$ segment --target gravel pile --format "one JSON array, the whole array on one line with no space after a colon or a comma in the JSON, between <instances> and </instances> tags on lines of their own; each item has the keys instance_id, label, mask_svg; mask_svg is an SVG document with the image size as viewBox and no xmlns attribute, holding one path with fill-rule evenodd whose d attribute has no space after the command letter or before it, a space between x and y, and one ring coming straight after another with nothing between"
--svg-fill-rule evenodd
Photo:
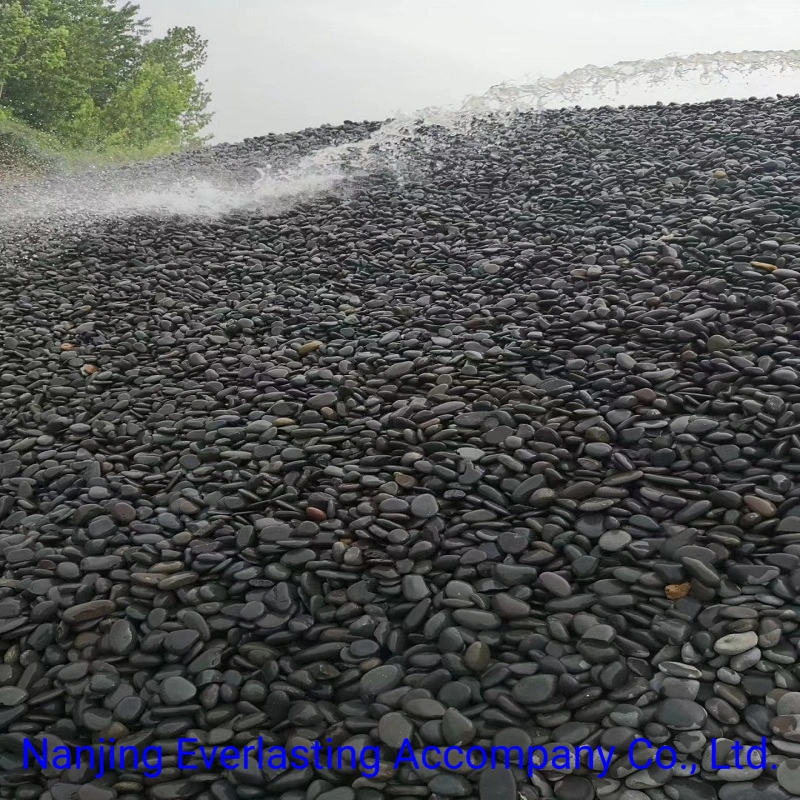
<instances>
[{"instance_id":1,"label":"gravel pile","mask_svg":"<svg viewBox=\"0 0 800 800\"><path fill-rule=\"evenodd\" d=\"M178 177L191 177L198 180L208 179L218 183L222 181L232 186L254 181L258 170L269 164L278 167L286 167L315 152L328 148L335 148L358 143L369 137L381 128L383 123L371 121L359 122L347 121L338 126L326 125L319 128L311 128L292 133L274 134L246 139L239 143L222 143L207 148L175 154L149 162L127 165L114 170L114 181L118 183L130 177L136 184L145 179L168 186Z\"/></svg>"},{"instance_id":2,"label":"gravel pile","mask_svg":"<svg viewBox=\"0 0 800 800\"><path fill-rule=\"evenodd\" d=\"M416 153L412 181L382 171L272 217L243 213L219 219L120 219L71 232L5 237L0 255L0 797L22 799L380 800L429 797L492 800L776 800L800 795L800 165L800 101L780 99L619 109L573 110L476 123L474 133L431 136L407 146ZM402 739L423 746L592 745L618 754L605 778L590 772L392 768ZM208 745L381 745L385 758L375 779L344 769L260 769L252 758L236 769L177 769L176 741L184 736ZM162 746L166 755L160 777L125 768L94 779L90 769L23 768L24 741ZM636 737L676 749L676 766L635 770L626 753ZM732 743L759 744L767 737L767 762L732 770L711 769L712 742L719 762L733 763ZM228 159L248 167L268 143L252 140L205 154L214 170ZM280 140L299 152L330 141L325 131ZM377 125L350 125L348 142L367 137Z\"/></svg>"}]
</instances>

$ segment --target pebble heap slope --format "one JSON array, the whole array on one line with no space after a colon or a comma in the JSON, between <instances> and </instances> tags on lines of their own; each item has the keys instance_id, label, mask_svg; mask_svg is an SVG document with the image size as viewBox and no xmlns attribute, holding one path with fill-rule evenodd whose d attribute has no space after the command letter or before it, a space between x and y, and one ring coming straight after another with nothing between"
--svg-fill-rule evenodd
<instances>
[{"instance_id":1,"label":"pebble heap slope","mask_svg":"<svg viewBox=\"0 0 800 800\"><path fill-rule=\"evenodd\" d=\"M387 170L351 180L343 193L309 199L273 217L244 212L215 219L127 217L70 231L4 236L0 259L0 797L22 799L376 800L435 797L489 800L778 800L800 795L800 153L800 102L794 98L616 109L570 110L476 123L473 133L427 135L403 181ZM405 737L415 745L592 745L620 753L604 779L592 773L392 769L390 758ZM180 736L242 748L262 737L267 744L380 745L386 754L380 776L371 780L347 770L177 769L173 745ZM77 745L107 741L165 747L164 771L157 779L124 769L95 780L88 770L22 769L24 740ZM732 742L758 743L768 737L768 763L733 771L710 770L710 743L726 758ZM677 750L677 766L635 771L625 755L636 736ZM208 154L245 170L270 143L254 140ZM297 153L337 137L306 132L296 138ZM366 138L377 126L353 124L344 138Z\"/></svg>"}]
</instances>

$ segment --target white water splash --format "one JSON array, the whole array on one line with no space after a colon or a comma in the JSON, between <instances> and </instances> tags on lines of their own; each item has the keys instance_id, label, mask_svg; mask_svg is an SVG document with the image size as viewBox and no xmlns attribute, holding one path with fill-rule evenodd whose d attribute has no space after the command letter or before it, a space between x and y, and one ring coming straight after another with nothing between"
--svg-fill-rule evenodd
<instances>
[{"instance_id":1,"label":"white water splash","mask_svg":"<svg viewBox=\"0 0 800 800\"><path fill-rule=\"evenodd\" d=\"M266 164L244 184L223 174L201 178L184 174L166 162L163 175L136 179L134 172L108 171L17 187L0 206L0 222L58 219L149 215L221 216L236 211L276 213L294 203L337 190L345 178L389 167L402 179L416 154L430 152L435 137L419 134L420 125L453 134L469 133L476 122L489 117L504 122L520 112L540 112L557 107L644 104L660 102L696 102L724 97L800 95L800 50L725 52L623 62L604 67L589 65L552 78L528 78L495 85L482 94L468 97L460 106L428 108L398 115L361 142L323 148L292 165Z\"/></svg>"},{"instance_id":2,"label":"white water splash","mask_svg":"<svg viewBox=\"0 0 800 800\"><path fill-rule=\"evenodd\" d=\"M492 86L484 94L468 96L459 106L428 107L411 113L400 113L359 146L364 153L375 147L388 150L418 136L419 126L434 127L453 133L468 134L476 121L489 118L504 121L521 112L540 112L573 106L590 108L606 105L650 105L660 102L694 103L723 98L742 99L751 96L800 95L800 50L782 51L749 51L667 56L659 59L618 62L609 66L588 65L552 78L530 76ZM319 163L328 163L347 147L315 154Z\"/></svg>"},{"instance_id":3,"label":"white water splash","mask_svg":"<svg viewBox=\"0 0 800 800\"><path fill-rule=\"evenodd\" d=\"M619 105L652 104L659 101L690 103L725 97L769 96L777 94L795 94L800 92L800 50L783 51L755 51L703 53L686 56L673 55L658 59L620 62L604 67L589 65L552 78L528 77L494 86L481 95L468 97L457 113L476 115L500 114L523 110L539 111L573 105L592 107L611 103Z\"/></svg>"},{"instance_id":4,"label":"white water splash","mask_svg":"<svg viewBox=\"0 0 800 800\"><path fill-rule=\"evenodd\" d=\"M229 180L225 176L199 178L181 175L180 171L167 167L158 179L123 177L111 170L98 174L81 174L43 183L33 182L15 187L5 196L5 208L0 208L0 222L23 224L45 219L61 220L126 217L138 215L155 217L174 216L218 217L237 211L257 211L269 214L279 213L292 204L331 191L343 177L338 170L328 170L297 168L278 176L267 176L253 185Z\"/></svg>"}]
</instances>

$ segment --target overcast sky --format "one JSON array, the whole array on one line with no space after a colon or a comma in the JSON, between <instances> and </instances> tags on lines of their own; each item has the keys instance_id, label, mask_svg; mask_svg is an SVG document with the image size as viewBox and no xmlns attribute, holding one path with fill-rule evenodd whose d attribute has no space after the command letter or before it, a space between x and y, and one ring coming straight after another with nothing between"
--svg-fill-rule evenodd
<instances>
[{"instance_id":1,"label":"overcast sky","mask_svg":"<svg viewBox=\"0 0 800 800\"><path fill-rule=\"evenodd\" d=\"M607 65L619 61L700 52L783 49L797 48L800 19L799 0L536 0L137 0L144 16L150 16L154 33L159 34L174 25L194 25L209 42L209 57L204 76L212 93L215 117L210 130L219 142L348 120L383 119L398 111L458 102L469 94L479 94L493 84L528 74L551 76L589 64Z\"/></svg>"}]
</instances>

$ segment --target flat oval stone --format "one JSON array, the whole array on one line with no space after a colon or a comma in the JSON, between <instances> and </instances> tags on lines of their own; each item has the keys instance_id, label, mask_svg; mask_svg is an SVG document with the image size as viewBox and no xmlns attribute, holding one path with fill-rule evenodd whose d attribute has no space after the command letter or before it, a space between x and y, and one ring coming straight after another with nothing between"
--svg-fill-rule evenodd
<instances>
[{"instance_id":1,"label":"flat oval stone","mask_svg":"<svg viewBox=\"0 0 800 800\"><path fill-rule=\"evenodd\" d=\"M159 690L161 698L166 705L181 705L194 698L197 693L197 689L194 684L182 677L178 676L173 676L165 679L161 684Z\"/></svg>"},{"instance_id":2,"label":"flat oval stone","mask_svg":"<svg viewBox=\"0 0 800 800\"><path fill-rule=\"evenodd\" d=\"M758 643L758 636L755 632L747 631L748 632L728 634L717 640L714 644L714 648L718 654L731 656L739 654L756 647Z\"/></svg>"},{"instance_id":3,"label":"flat oval stone","mask_svg":"<svg viewBox=\"0 0 800 800\"><path fill-rule=\"evenodd\" d=\"M378 724L378 735L381 741L388 746L398 750L403 746L404 742L411 739L414 731L414 727L410 720L403 714L399 712L391 712L382 716Z\"/></svg>"},{"instance_id":4,"label":"flat oval stone","mask_svg":"<svg viewBox=\"0 0 800 800\"><path fill-rule=\"evenodd\" d=\"M661 701L656 710L656 720L670 729L684 731L697 730L703 727L707 718L706 710L696 702L686 699L672 698Z\"/></svg>"},{"instance_id":5,"label":"flat oval stone","mask_svg":"<svg viewBox=\"0 0 800 800\"><path fill-rule=\"evenodd\" d=\"M537 579L537 585L546 591L558 597L568 597L572 592L572 588L568 581L562 576L556 573L550 572L542 572Z\"/></svg>"},{"instance_id":6,"label":"flat oval stone","mask_svg":"<svg viewBox=\"0 0 800 800\"><path fill-rule=\"evenodd\" d=\"M557 676L548 674L540 674L523 678L515 684L512 690L513 697L519 702L525 705L532 705L544 703L556 695L558 681Z\"/></svg>"},{"instance_id":7,"label":"flat oval stone","mask_svg":"<svg viewBox=\"0 0 800 800\"><path fill-rule=\"evenodd\" d=\"M99 619L107 616L113 613L116 609L116 605L113 601L107 600L95 600L72 606L64 610L63 618L65 622L69 624L79 624Z\"/></svg>"}]
</instances>

